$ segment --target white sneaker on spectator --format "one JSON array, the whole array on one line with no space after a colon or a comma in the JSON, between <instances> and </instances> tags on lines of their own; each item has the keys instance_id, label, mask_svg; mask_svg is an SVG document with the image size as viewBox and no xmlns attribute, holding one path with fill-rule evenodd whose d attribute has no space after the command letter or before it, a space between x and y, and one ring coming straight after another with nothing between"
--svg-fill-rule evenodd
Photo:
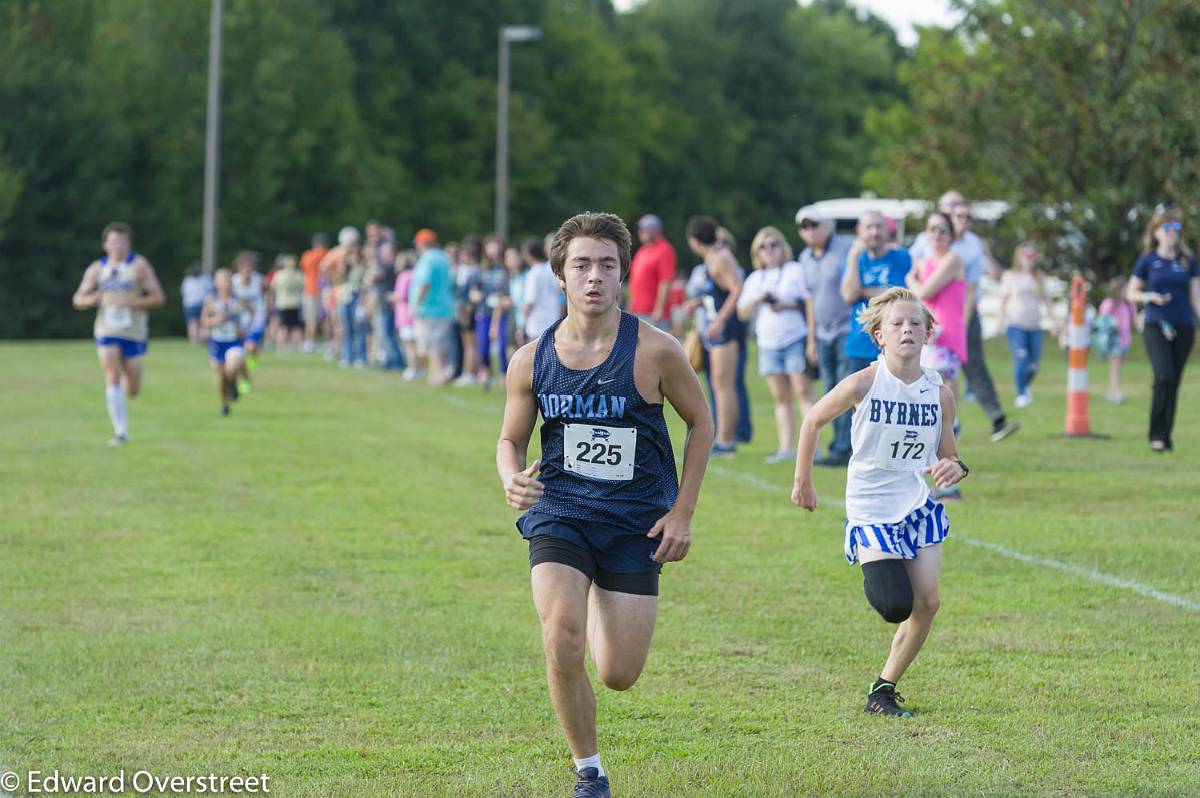
<instances>
[{"instance_id":1,"label":"white sneaker on spectator","mask_svg":"<svg viewBox=\"0 0 1200 798\"><path fill-rule=\"evenodd\" d=\"M475 385L476 381L473 375L464 373L452 383L457 387L470 387Z\"/></svg>"}]
</instances>

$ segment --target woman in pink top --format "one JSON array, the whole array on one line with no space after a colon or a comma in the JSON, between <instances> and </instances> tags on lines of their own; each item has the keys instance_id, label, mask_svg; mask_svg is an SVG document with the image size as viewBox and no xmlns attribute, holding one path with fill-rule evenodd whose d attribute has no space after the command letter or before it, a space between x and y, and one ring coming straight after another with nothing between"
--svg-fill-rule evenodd
<instances>
[{"instance_id":1,"label":"woman in pink top","mask_svg":"<svg viewBox=\"0 0 1200 798\"><path fill-rule=\"evenodd\" d=\"M965 267L961 258L949 249L953 240L953 227L950 218L940 211L935 211L928 218L925 232L933 253L930 258L909 272L906 279L908 285L935 315L937 327L922 351L921 365L926 368L933 368L941 373L945 382L957 396L957 373L967 360L965 309L967 285L965 278Z\"/></svg>"},{"instance_id":2,"label":"woman in pink top","mask_svg":"<svg viewBox=\"0 0 1200 798\"><path fill-rule=\"evenodd\" d=\"M1107 398L1110 403L1119 404L1125 400L1120 385L1120 373L1124 358L1130 347L1135 315L1135 308L1125 297L1127 278L1123 276L1116 276L1108 284L1108 296L1101 302L1095 322L1095 349L1100 356L1109 359L1109 381Z\"/></svg>"},{"instance_id":3,"label":"woman in pink top","mask_svg":"<svg viewBox=\"0 0 1200 798\"><path fill-rule=\"evenodd\" d=\"M417 379L420 373L413 316L411 312L408 299L415 258L412 251L404 251L397 258L398 268L392 294L387 298L394 304L394 320L404 352L407 365L404 372L404 378L409 381Z\"/></svg>"}]
</instances>

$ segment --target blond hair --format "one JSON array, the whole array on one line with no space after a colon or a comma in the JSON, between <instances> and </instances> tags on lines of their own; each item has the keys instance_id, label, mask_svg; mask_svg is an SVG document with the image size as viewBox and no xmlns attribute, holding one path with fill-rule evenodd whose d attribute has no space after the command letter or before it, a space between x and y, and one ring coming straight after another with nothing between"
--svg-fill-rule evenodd
<instances>
[{"instance_id":1,"label":"blond hair","mask_svg":"<svg viewBox=\"0 0 1200 798\"><path fill-rule=\"evenodd\" d=\"M869 336L874 340L874 333L880 329L892 305L901 302L910 302L917 305L921 310L927 332L931 331L936 324L936 319L930 310L914 292L905 287L891 287L871 299L866 306L858 313L858 319Z\"/></svg>"},{"instance_id":2,"label":"blond hair","mask_svg":"<svg viewBox=\"0 0 1200 798\"><path fill-rule=\"evenodd\" d=\"M1182 222L1181 214L1176 210L1171 209L1158 212L1153 215L1144 232L1143 239L1143 250L1148 253L1156 251L1158 243L1155 233L1165 222ZM1190 254L1190 250L1181 230L1177 247L1181 253Z\"/></svg>"},{"instance_id":3,"label":"blond hair","mask_svg":"<svg viewBox=\"0 0 1200 798\"><path fill-rule=\"evenodd\" d=\"M1029 249L1033 250L1036 254L1041 255L1035 242L1027 239L1021 243L1013 250L1012 265L1012 269L1019 270L1022 268L1021 255L1022 251ZM1039 269L1035 266L1032 271L1036 271Z\"/></svg>"},{"instance_id":4,"label":"blond hair","mask_svg":"<svg viewBox=\"0 0 1200 798\"><path fill-rule=\"evenodd\" d=\"M758 231L751 242L751 262L754 269L760 269L764 267L764 263L760 254L760 248L764 240L772 236L778 241L784 256L784 264L794 259L793 251L785 236L776 227L766 226Z\"/></svg>"}]
</instances>

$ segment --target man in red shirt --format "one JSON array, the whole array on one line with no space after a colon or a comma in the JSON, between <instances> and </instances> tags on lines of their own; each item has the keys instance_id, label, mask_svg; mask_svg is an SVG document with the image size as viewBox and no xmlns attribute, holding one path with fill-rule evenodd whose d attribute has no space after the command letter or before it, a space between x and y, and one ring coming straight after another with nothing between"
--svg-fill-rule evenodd
<instances>
[{"instance_id":1,"label":"man in red shirt","mask_svg":"<svg viewBox=\"0 0 1200 798\"><path fill-rule=\"evenodd\" d=\"M676 275L676 254L672 245L663 235L662 222L657 216L650 214L642 216L638 223L638 234L641 245L632 259L629 276L630 299L628 311L661 329L669 329L669 319L667 313L667 300L671 285Z\"/></svg>"},{"instance_id":2,"label":"man in red shirt","mask_svg":"<svg viewBox=\"0 0 1200 798\"><path fill-rule=\"evenodd\" d=\"M317 329L321 318L321 293L319 263L328 251L328 236L323 233L316 233L312 239L312 247L301 255L300 266L305 278L302 314L305 327L305 339L303 351L310 352L314 349Z\"/></svg>"}]
</instances>

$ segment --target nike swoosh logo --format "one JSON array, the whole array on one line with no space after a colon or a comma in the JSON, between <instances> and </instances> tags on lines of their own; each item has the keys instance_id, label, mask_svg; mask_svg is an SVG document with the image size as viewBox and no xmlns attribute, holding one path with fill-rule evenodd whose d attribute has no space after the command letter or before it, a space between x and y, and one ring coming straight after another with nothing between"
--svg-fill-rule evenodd
<instances>
[{"instance_id":1,"label":"nike swoosh logo","mask_svg":"<svg viewBox=\"0 0 1200 798\"><path fill-rule=\"evenodd\" d=\"M926 389L922 389L919 393L923 394L928 392L929 390L927 387Z\"/></svg>"},{"instance_id":2,"label":"nike swoosh logo","mask_svg":"<svg viewBox=\"0 0 1200 798\"><path fill-rule=\"evenodd\" d=\"M615 381L615 377L607 380L597 380L597 385L602 385L610 383Z\"/></svg>"}]
</instances>

